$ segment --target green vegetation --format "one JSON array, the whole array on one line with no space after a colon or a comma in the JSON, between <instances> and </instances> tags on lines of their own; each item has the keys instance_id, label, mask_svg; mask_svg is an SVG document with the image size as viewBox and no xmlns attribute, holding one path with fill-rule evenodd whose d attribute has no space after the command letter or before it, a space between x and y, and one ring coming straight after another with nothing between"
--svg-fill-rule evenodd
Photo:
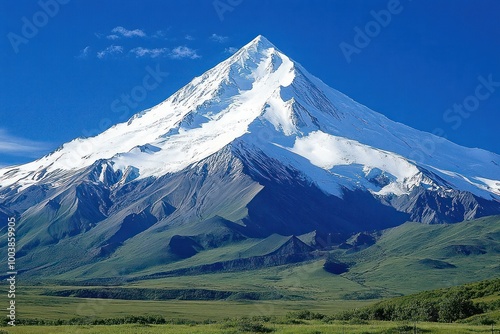
<instances>
[{"instance_id":1,"label":"green vegetation","mask_svg":"<svg viewBox=\"0 0 500 334\"><path fill-rule=\"evenodd\" d=\"M205 310L205 318L199 320L176 318L171 316L149 315L125 316L108 318L99 316L96 312L87 316L59 319L38 319L21 317L16 328L7 327L7 333L131 333L135 330L141 333L315 333L378 333L382 334L415 333L490 333L495 332L494 327L500 323L500 278L450 288L428 291L402 297L398 297L378 302L374 304L349 311L329 313L312 312L303 304L298 310L284 314L276 311L270 302L267 309L261 309L261 314L243 318L239 317L227 318L228 314L223 312L225 318L210 317L210 312L215 312L203 304L191 304L193 314L196 307L200 307L199 311ZM116 300L86 300L95 303L96 309L106 310L117 306L109 304L100 305L99 303L116 303ZM235 307L232 302L220 301L219 306ZM184 301L176 300L175 305L180 306ZM444 324L430 323L438 321L448 323Z\"/></svg>"},{"instance_id":2,"label":"green vegetation","mask_svg":"<svg viewBox=\"0 0 500 334\"><path fill-rule=\"evenodd\" d=\"M359 251L344 249L316 252L317 258L299 263L242 271L215 272L193 275L171 276L154 279L140 278L159 271L185 268L190 264L199 264L226 260L236 256L258 255L260 247L264 247L266 252L286 242L289 238L273 236L263 241L248 240L196 254L191 258L151 269L146 269L138 276L131 277L124 274L121 281L106 281L106 275L100 284L84 281L70 280L72 273L80 277L77 272L61 274L56 279L42 278L27 285L25 280L20 280L16 294L17 316L20 321L34 325L2 328L9 333L154 333L266 333L340 333L412 333L416 321L420 333L491 333L491 326L500 326L500 311L499 278L460 286L461 284L499 276L500 220L499 216L451 225L428 225L409 223L383 232L374 245ZM108 327L102 324L114 324Z\"/></svg>"},{"instance_id":3,"label":"green vegetation","mask_svg":"<svg viewBox=\"0 0 500 334\"><path fill-rule=\"evenodd\" d=\"M268 321L260 319L243 319L237 320L229 319L223 322L207 324L194 323L188 324L134 324L112 325L100 325L20 326L6 328L1 334L7 333L14 334L112 334L223 334L256 333L291 334L388 334L414 333L414 328L417 333L442 334L468 334L477 333L492 334L491 326L463 324L423 323L391 322L369 321L363 323L335 322L329 323L319 320L272 320ZM494 328L494 333L498 334L498 330Z\"/></svg>"},{"instance_id":4,"label":"green vegetation","mask_svg":"<svg viewBox=\"0 0 500 334\"><path fill-rule=\"evenodd\" d=\"M498 277L500 270L500 216L493 216L455 224L441 225L428 225L417 223L406 223L400 226L384 231L375 244L358 252L353 252L349 250L336 250L332 253L338 262L350 264L350 270L341 276L368 287L374 290L380 289L385 291L384 297L390 295L395 296L416 293L421 291L455 286L466 283Z\"/></svg>"},{"instance_id":5,"label":"green vegetation","mask_svg":"<svg viewBox=\"0 0 500 334\"><path fill-rule=\"evenodd\" d=\"M500 323L499 311L500 307L500 279L494 279L455 287L423 292L417 294L385 300L364 308L343 312L333 317L339 320L369 320L402 321L452 322L459 320L464 322L477 323L488 325Z\"/></svg>"},{"instance_id":6,"label":"green vegetation","mask_svg":"<svg viewBox=\"0 0 500 334\"><path fill-rule=\"evenodd\" d=\"M121 299L124 300L169 300L173 299L184 300L223 300L238 294L235 292L201 289L154 289L124 288L116 287L114 288L86 288L52 291L45 292L49 295L66 297L71 296L81 298ZM261 299L260 294L254 294L254 299ZM275 298L279 299L279 295L275 296Z\"/></svg>"},{"instance_id":7,"label":"green vegetation","mask_svg":"<svg viewBox=\"0 0 500 334\"><path fill-rule=\"evenodd\" d=\"M145 288L154 287L173 289L204 289L247 292L276 291L282 295L295 294L307 299L327 298L335 300L373 297L377 299L408 294L431 289L453 286L497 276L500 269L498 258L500 254L500 216L494 216L451 225L428 225L417 223L407 223L383 232L374 245L359 251L342 249L316 252L317 259L296 264L246 270L235 266L234 270L203 272L190 272L189 268L267 254L284 244L290 238L274 235L262 240L252 239L235 242L200 252L189 258L173 262L165 261L160 265L146 267L141 271L132 274L123 270L129 266L118 265L114 256L93 265L80 267L72 271L59 274L53 277L44 277L37 279L45 284L82 286L87 285L100 286L110 284ZM153 279L151 275L179 271L182 275L159 276ZM327 256L326 268L329 272L323 269ZM309 289L300 289L305 284Z\"/></svg>"},{"instance_id":8,"label":"green vegetation","mask_svg":"<svg viewBox=\"0 0 500 334\"><path fill-rule=\"evenodd\" d=\"M177 299L165 300L134 300L66 297L43 295L49 290L60 291L68 287L50 286L30 287L20 286L18 295L16 294L17 315L19 319L31 319L35 318L47 320L54 320L61 319L66 320L76 317L91 317L92 319L117 318L133 315L142 316L154 314L160 314L169 319L187 319L200 322L210 319L216 321L229 317L255 316L260 315L282 316L289 312L307 309L326 314L333 314L348 309L362 307L371 304L373 300L319 300L307 299L298 301L289 299L261 300L246 299L245 292L241 291L240 294L226 300L181 300Z\"/></svg>"}]
</instances>

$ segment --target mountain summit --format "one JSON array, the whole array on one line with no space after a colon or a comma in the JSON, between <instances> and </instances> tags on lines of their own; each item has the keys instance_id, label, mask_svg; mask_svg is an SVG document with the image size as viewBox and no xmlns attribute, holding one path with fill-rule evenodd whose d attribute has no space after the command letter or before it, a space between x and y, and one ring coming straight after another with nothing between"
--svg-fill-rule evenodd
<instances>
[{"instance_id":1,"label":"mountain summit","mask_svg":"<svg viewBox=\"0 0 500 334\"><path fill-rule=\"evenodd\" d=\"M229 58L193 80L160 104L133 116L128 122L119 124L92 138L79 138L65 144L58 150L34 162L19 166L0 169L0 211L20 216L21 254L35 251L41 254L48 249L85 249L90 262L107 257L119 262L138 253L151 265L174 260L177 244L190 245L187 253L250 237L266 237L273 234L296 235L313 232L345 234L394 226L410 220L428 223L449 223L500 213L500 156L480 149L465 148L443 139L390 120L329 87L279 50L263 36L259 36ZM61 256L57 264L66 270L75 264ZM44 261L30 255L31 266L42 265ZM147 251L143 244L156 245L155 251Z\"/></svg>"},{"instance_id":2,"label":"mountain summit","mask_svg":"<svg viewBox=\"0 0 500 334\"><path fill-rule=\"evenodd\" d=\"M464 149L445 140L391 121L330 88L280 51L263 36L258 36L228 59L192 81L159 105L133 116L128 122L116 125L96 137L74 140L55 152L33 163L0 171L0 186L28 186L46 179L57 170L76 170L89 166L102 158L111 163L115 171L137 170L135 177L159 176L178 171L213 154L242 136L245 141L279 151L288 156L290 152L307 159L311 164L330 172L337 167L359 165L367 175L367 169L379 168L395 177L400 182L384 188L383 193L401 194L408 191L414 184L406 184L406 191L401 182L421 172L415 159L419 159L435 173L446 180L450 179L479 196L500 199L500 186L497 180L500 174L499 155L476 149ZM425 155L429 150L425 144L436 146L431 155ZM364 184L370 191L374 188Z\"/></svg>"}]
</instances>

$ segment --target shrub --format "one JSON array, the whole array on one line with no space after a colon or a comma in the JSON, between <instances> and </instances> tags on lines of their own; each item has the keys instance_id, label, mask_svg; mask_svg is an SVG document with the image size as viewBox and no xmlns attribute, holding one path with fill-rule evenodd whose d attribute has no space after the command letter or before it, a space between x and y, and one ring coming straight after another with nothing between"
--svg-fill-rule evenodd
<instances>
[{"instance_id":1,"label":"shrub","mask_svg":"<svg viewBox=\"0 0 500 334\"><path fill-rule=\"evenodd\" d=\"M438 313L439 317L439 321L444 322L453 322L460 319L464 319L469 317L477 313L477 309L471 299L467 298L463 293L453 293L442 300L440 304Z\"/></svg>"},{"instance_id":2,"label":"shrub","mask_svg":"<svg viewBox=\"0 0 500 334\"><path fill-rule=\"evenodd\" d=\"M243 322L241 323L240 323L238 327L239 331L243 332L260 333L270 333L274 331L274 329L267 327L260 323Z\"/></svg>"},{"instance_id":3,"label":"shrub","mask_svg":"<svg viewBox=\"0 0 500 334\"><path fill-rule=\"evenodd\" d=\"M320 313L316 313L306 310L302 311L294 312L289 312L286 316L287 318L305 320L321 320L325 318L326 317L325 315Z\"/></svg>"}]
</instances>

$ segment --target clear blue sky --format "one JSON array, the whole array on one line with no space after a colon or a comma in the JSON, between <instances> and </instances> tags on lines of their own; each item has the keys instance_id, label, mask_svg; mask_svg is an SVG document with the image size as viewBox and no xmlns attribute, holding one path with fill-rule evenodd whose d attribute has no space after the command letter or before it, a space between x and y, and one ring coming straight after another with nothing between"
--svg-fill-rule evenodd
<instances>
[{"instance_id":1,"label":"clear blue sky","mask_svg":"<svg viewBox=\"0 0 500 334\"><path fill-rule=\"evenodd\" d=\"M264 35L281 50L331 86L392 119L429 132L439 127L450 140L469 147L479 147L500 153L498 135L500 124L500 83L487 88L479 78L500 82L500 2L493 0L418 0L361 1L357 0L277 0L273 1L237 0L191 0L175 1L153 0L43 0L39 1L0 1L0 165L26 162L41 156L73 138L104 130L110 123L116 123L163 100L191 79L228 57L233 48L239 48L259 34ZM168 73L157 86L150 82L150 89L126 106L119 100L122 94L139 93L149 69L157 69ZM374 23L373 11L392 10L389 24ZM341 42L358 48L348 62L341 48ZM370 29L369 43L356 37L356 26L362 31ZM453 105L465 103L471 111L453 112ZM36 32L29 29L31 24L35 24ZM48 3L44 10L39 3Z\"/></svg>"}]
</instances>

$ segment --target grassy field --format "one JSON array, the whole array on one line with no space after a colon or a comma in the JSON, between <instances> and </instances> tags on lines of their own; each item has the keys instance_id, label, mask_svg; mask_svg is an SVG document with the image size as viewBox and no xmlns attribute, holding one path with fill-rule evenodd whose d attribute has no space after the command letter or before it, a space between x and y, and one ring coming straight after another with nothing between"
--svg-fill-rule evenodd
<instances>
[{"instance_id":1,"label":"grassy field","mask_svg":"<svg viewBox=\"0 0 500 334\"><path fill-rule=\"evenodd\" d=\"M131 315L159 315L164 322L138 320L121 322L135 324L116 325L28 326L6 327L0 334L11 333L155 333L292 333L302 334L339 333L387 334L414 333L413 322L408 320L392 321L367 321L361 319L382 319L369 312L384 307L388 310L395 310L406 305L423 305L422 301L438 301L454 293L464 293L476 303L488 304L485 313L479 314L452 324L421 322L416 323L417 333L500 333L490 325L498 325L500 317L500 301L499 278L450 288L423 292L408 296L395 298L376 303L374 300L336 300L324 298L295 300L232 301L228 300L212 301L195 300L137 301L92 298L58 297L42 295L49 289L58 290L64 287L52 286L36 286L24 288L19 296L17 314L18 319L68 320L77 317L89 324L96 320L107 323L111 320L129 317ZM351 317L345 318L338 312L357 309L367 314L368 318ZM164 286L165 278L155 283ZM169 325L154 325L154 323L169 323ZM489 325L480 325L486 324L485 319L489 319ZM338 319L350 319L343 321Z\"/></svg>"},{"instance_id":2,"label":"grassy field","mask_svg":"<svg viewBox=\"0 0 500 334\"><path fill-rule=\"evenodd\" d=\"M105 326L21 326L5 328L6 333L27 334L62 334L66 333L79 334L156 334L162 333L183 334L211 334L261 333L290 334L325 334L329 333L344 334L386 334L413 333L413 325L406 323L382 322L370 322L363 324L350 324L338 323L328 324L306 321L301 324L277 324L271 323L257 324L253 323L245 324L235 324L230 322L219 324L193 325L127 325ZM456 324L417 323L417 333L449 334L492 333L491 326L476 326ZM495 334L500 333L496 329Z\"/></svg>"},{"instance_id":3,"label":"grassy field","mask_svg":"<svg viewBox=\"0 0 500 334\"><path fill-rule=\"evenodd\" d=\"M219 320L229 317L254 316L280 316L292 311L296 311L304 309L310 309L323 314L331 314L348 309L361 307L373 303L373 301L342 301L330 302L308 301L299 302L295 301L210 301L185 301L181 300L163 301L135 301L100 299L37 296L30 300L22 298L18 299L19 307L17 311L18 318L63 319L69 319L74 317L113 318L134 315L158 314L171 319L187 319L195 321L214 320Z\"/></svg>"},{"instance_id":4,"label":"grassy field","mask_svg":"<svg viewBox=\"0 0 500 334\"><path fill-rule=\"evenodd\" d=\"M285 298L277 300L222 300L218 301L202 300L127 300L44 296L47 291L81 288L77 286L44 285L32 286L19 285L16 300L18 316L22 318L65 319L74 317L91 316L103 318L111 318L129 315L160 314L169 318L182 318L200 321L211 319L219 320L224 318L260 315L279 316L288 312L306 309L325 314L330 314L349 309L362 307L374 303L378 299L362 300L343 300L344 295L371 290L365 286L345 278L327 273L322 268L324 260L309 263L297 265L275 267L252 271L165 278L131 283L124 286L132 288L179 289L191 288L264 293L278 293Z\"/></svg>"},{"instance_id":5,"label":"grassy field","mask_svg":"<svg viewBox=\"0 0 500 334\"><path fill-rule=\"evenodd\" d=\"M435 288L443 288L487 278L499 277L500 268L498 263L500 220L497 216L460 224L431 226L409 223L386 232L374 246L358 252L334 251L340 260L354 264L348 272L341 275L334 275L323 270L324 259L318 259L307 262L247 271L214 273L126 282L117 289L146 290L203 289L223 292L257 294L263 298L253 300L246 298L229 298L222 300L184 300L180 298L168 300L158 300L154 294L144 300L62 297L54 296L57 292L82 289L109 289L113 287L64 285L51 280L42 280L29 285L21 279L18 283L16 294L16 309L18 319L67 320L73 318L104 319L146 315L157 315L173 321L177 325L150 325L76 326L43 327L25 326L2 328L9 333L226 333L264 332L266 328L274 333L385 333L413 333L403 323L385 322L369 322L361 324L336 322L330 323L301 320L293 324L281 321L289 312L306 310L330 316L346 311L372 305L383 299ZM419 333L491 333L491 327L474 325L485 323L483 318L495 319L500 327L500 310L496 307L488 313L471 317L469 323L453 324L421 323ZM224 318L271 317L272 322L263 323L264 328L246 331L239 323L226 322ZM500 299L498 294L472 297L475 302L491 302ZM215 324L183 325L190 322L215 322ZM5 302L6 294L0 297L1 304ZM218 250L213 256L219 256L223 250Z\"/></svg>"}]
</instances>

